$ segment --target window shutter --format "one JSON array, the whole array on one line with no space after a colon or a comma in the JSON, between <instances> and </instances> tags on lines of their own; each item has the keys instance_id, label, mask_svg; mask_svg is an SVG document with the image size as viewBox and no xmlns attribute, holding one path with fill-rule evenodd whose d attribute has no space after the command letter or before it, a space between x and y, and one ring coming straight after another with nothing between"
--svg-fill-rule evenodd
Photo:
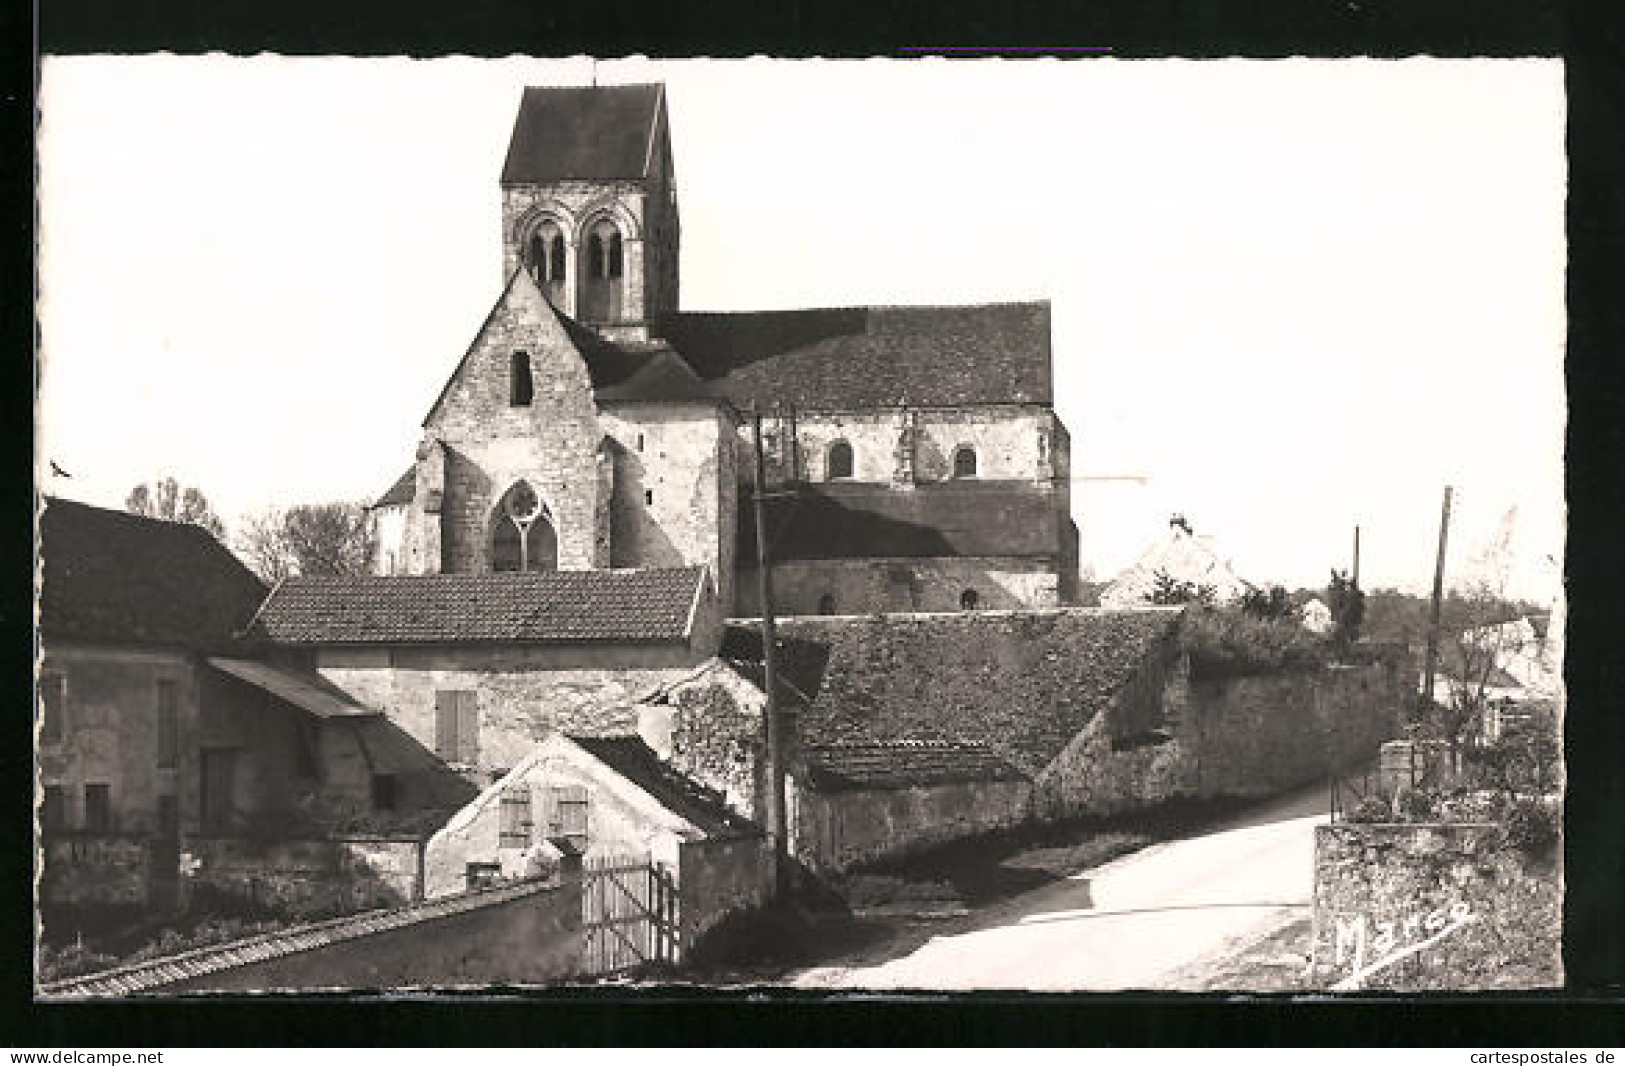
<instances>
[{"instance_id":1,"label":"window shutter","mask_svg":"<svg viewBox=\"0 0 1625 1066\"><path fill-rule=\"evenodd\" d=\"M458 735L458 692L441 690L436 692L436 712L435 751L438 756L447 761L458 761L459 756Z\"/></svg>"},{"instance_id":2,"label":"window shutter","mask_svg":"<svg viewBox=\"0 0 1625 1066\"><path fill-rule=\"evenodd\" d=\"M479 719L477 693L473 691L457 692L458 699L456 721L457 744L460 762L473 765L479 762Z\"/></svg>"}]
</instances>

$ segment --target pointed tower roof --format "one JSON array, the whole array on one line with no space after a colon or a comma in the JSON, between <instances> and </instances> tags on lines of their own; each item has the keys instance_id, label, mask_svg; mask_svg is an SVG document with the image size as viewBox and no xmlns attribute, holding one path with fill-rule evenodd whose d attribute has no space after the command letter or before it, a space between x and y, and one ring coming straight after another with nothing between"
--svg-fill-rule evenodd
<instances>
[{"instance_id":1,"label":"pointed tower roof","mask_svg":"<svg viewBox=\"0 0 1625 1066\"><path fill-rule=\"evenodd\" d=\"M528 87L524 90L501 179L503 184L548 183L563 180L640 180L647 175L664 106L664 87L661 83L586 87Z\"/></svg>"}]
</instances>

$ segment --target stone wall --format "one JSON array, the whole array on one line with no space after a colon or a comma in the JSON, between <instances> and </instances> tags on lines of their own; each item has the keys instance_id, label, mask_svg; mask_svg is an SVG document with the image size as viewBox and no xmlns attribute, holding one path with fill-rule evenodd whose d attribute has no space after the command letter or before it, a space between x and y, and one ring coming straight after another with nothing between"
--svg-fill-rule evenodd
<instances>
[{"instance_id":1,"label":"stone wall","mask_svg":"<svg viewBox=\"0 0 1625 1066\"><path fill-rule=\"evenodd\" d=\"M579 881L504 898L498 889L495 902L268 959L246 963L158 987L162 994L206 992L301 991L336 989L395 991L416 988L481 988L495 985L556 983L578 973L582 947Z\"/></svg>"},{"instance_id":2,"label":"stone wall","mask_svg":"<svg viewBox=\"0 0 1625 1066\"><path fill-rule=\"evenodd\" d=\"M815 870L834 873L865 861L898 856L939 843L1016 825L1030 818L1032 785L1024 780L1007 781L977 781L901 788L821 792L797 785L792 792L793 853L798 860Z\"/></svg>"},{"instance_id":3,"label":"stone wall","mask_svg":"<svg viewBox=\"0 0 1625 1066\"><path fill-rule=\"evenodd\" d=\"M1081 732L1038 778L1038 809L1047 817L1117 812L1175 799L1252 798L1269 796L1327 778L1334 770L1372 757L1398 729L1398 712L1406 696L1403 671L1389 665L1335 666L1318 671L1214 680L1191 680L1182 659L1158 671L1148 671L1113 702L1111 712Z\"/></svg>"},{"instance_id":4,"label":"stone wall","mask_svg":"<svg viewBox=\"0 0 1625 1066\"><path fill-rule=\"evenodd\" d=\"M707 932L730 914L761 907L770 900L775 887L772 851L764 837L757 836L736 839L687 841L679 849L678 878L680 897L681 944L687 952Z\"/></svg>"},{"instance_id":5,"label":"stone wall","mask_svg":"<svg viewBox=\"0 0 1625 1066\"><path fill-rule=\"evenodd\" d=\"M765 702L763 689L720 660L715 660L668 688L658 701L641 707L638 732L658 755L687 776L722 793L728 806L760 823L766 818L762 805L761 759L764 743L762 712Z\"/></svg>"},{"instance_id":6,"label":"stone wall","mask_svg":"<svg viewBox=\"0 0 1625 1066\"><path fill-rule=\"evenodd\" d=\"M228 899L285 916L333 915L399 905L421 898L422 840L411 839L261 840L232 837L192 837L185 841L181 858L185 893L195 901L206 895Z\"/></svg>"},{"instance_id":7,"label":"stone wall","mask_svg":"<svg viewBox=\"0 0 1625 1066\"><path fill-rule=\"evenodd\" d=\"M858 615L882 612L952 612L961 610L961 596L968 590L976 591L978 610L1015 610L1061 606L1061 574L1056 560L1014 557L948 557L938 558L795 560L780 561L773 566L774 592L778 612L787 615ZM760 612L756 570L742 571L736 595L737 611L748 618ZM834 611L822 611L824 596L833 597Z\"/></svg>"},{"instance_id":8,"label":"stone wall","mask_svg":"<svg viewBox=\"0 0 1625 1066\"><path fill-rule=\"evenodd\" d=\"M1557 853L1530 855L1507 845L1500 826L1461 824L1338 824L1316 828L1313 972L1318 983L1343 990L1364 988L1415 991L1541 988L1561 985L1562 876Z\"/></svg>"},{"instance_id":9,"label":"stone wall","mask_svg":"<svg viewBox=\"0 0 1625 1066\"><path fill-rule=\"evenodd\" d=\"M588 735L629 734L637 731L637 702L689 674L702 659L684 646L550 649L517 647L470 648L323 650L316 659L319 672L367 706L381 709L394 723L430 752L436 749L436 693L440 691L474 691L480 720L478 759L470 768L488 783L491 774L510 770L551 731Z\"/></svg>"},{"instance_id":10,"label":"stone wall","mask_svg":"<svg viewBox=\"0 0 1625 1066\"><path fill-rule=\"evenodd\" d=\"M149 903L153 857L152 842L145 836L75 836L59 837L46 841L43 851L43 867L39 892L41 907L104 908L141 907Z\"/></svg>"}]
</instances>

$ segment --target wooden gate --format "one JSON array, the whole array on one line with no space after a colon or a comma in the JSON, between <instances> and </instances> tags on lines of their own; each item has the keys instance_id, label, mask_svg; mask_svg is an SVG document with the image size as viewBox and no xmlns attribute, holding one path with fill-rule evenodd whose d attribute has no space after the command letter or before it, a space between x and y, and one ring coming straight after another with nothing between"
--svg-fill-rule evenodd
<instances>
[{"instance_id":1,"label":"wooden gate","mask_svg":"<svg viewBox=\"0 0 1625 1066\"><path fill-rule=\"evenodd\" d=\"M679 902L676 884L669 871L646 860L622 857L601 857L585 860L582 870L582 901L585 944L583 971L588 974L607 974L628 970L649 963L677 963L679 951L678 918Z\"/></svg>"}]
</instances>

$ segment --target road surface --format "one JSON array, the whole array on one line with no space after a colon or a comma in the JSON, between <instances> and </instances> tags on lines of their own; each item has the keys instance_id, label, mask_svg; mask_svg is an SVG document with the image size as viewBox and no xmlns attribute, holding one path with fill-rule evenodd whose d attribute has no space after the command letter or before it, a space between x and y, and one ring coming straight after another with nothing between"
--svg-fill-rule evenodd
<instances>
[{"instance_id":1,"label":"road surface","mask_svg":"<svg viewBox=\"0 0 1625 1066\"><path fill-rule=\"evenodd\" d=\"M1312 888L1313 827L1326 821L1327 789L1322 785L1265 804L1200 836L1151 847L975 913L955 923L906 956L858 968L831 966L807 970L793 977L796 985L813 988L1096 990L1197 988L1203 959L1220 958L1271 933L1307 912Z\"/></svg>"}]
</instances>

